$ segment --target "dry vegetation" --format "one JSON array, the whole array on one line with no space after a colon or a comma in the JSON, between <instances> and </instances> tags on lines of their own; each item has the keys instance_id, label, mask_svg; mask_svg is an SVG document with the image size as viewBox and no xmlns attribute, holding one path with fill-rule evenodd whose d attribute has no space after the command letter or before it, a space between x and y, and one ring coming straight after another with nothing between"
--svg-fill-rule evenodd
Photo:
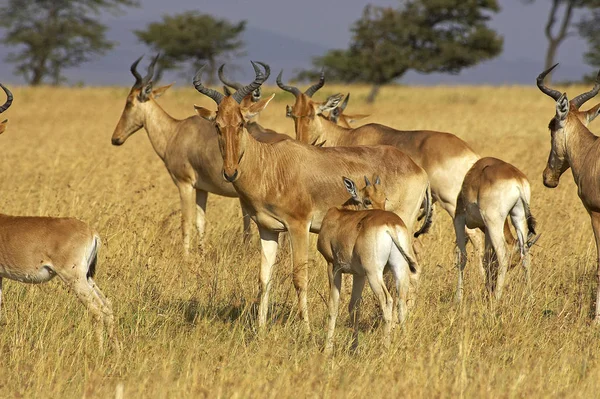
<instances>
[{"instance_id":1,"label":"dry vegetation","mask_svg":"<svg viewBox=\"0 0 600 399\"><path fill-rule=\"evenodd\" d=\"M98 354L90 316L58 280L36 287L5 280L0 331L0 397L111 397L122 388L125 397L362 397L366 396L467 397L592 397L599 389L600 330L590 323L596 256L590 222L579 200L569 171L556 190L545 189L540 181L550 145L547 123L554 113L554 103L534 87L483 87L385 88L374 107L363 105L368 87L326 87L314 96L322 99L340 89L354 93L348 112L372 112L370 120L405 129L427 128L453 132L470 143L480 154L500 157L518 166L532 182L532 209L543 235L532 251L533 300L526 299L521 269L512 269L503 301L491 307L483 296L483 285L473 261L467 265L464 308L452 302L457 277L453 264L453 234L449 217L437 209L432 232L425 237L422 283L418 304L404 331L396 328L389 353L380 347L379 310L367 287L359 354L349 351L350 331L346 306L341 308L334 356L329 360L321 352L325 336L327 282L325 266L312 240L309 295L313 336L305 336L295 316L295 301L287 240L277 262L269 326L265 334L256 333L254 318L259 259L258 240L244 248L241 239L241 214L236 200L209 197L206 249L185 261L181 255L178 193L142 129L121 148L112 147L109 140L123 107L127 88L49 89L14 88L15 102L5 115L10 119L8 129L0 138L0 210L10 215L76 216L96 228L103 238L96 281L113 303L123 350L120 360L111 352ZM190 88L173 89L158 101L176 118L193 114L192 103L215 106ZM263 116L262 124L292 134L292 121L285 119L285 103L291 103L291 96L276 89L277 95ZM350 299L347 288L342 294L342 305ZM573 95L584 89L568 88Z\"/></svg>"}]
</instances>

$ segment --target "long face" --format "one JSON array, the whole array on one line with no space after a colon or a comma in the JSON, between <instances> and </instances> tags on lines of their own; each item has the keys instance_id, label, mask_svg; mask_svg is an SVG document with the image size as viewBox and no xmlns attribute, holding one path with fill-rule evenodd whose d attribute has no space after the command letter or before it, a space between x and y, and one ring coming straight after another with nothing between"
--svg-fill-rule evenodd
<instances>
[{"instance_id":1,"label":"long face","mask_svg":"<svg viewBox=\"0 0 600 399\"><path fill-rule=\"evenodd\" d=\"M144 113L142 107L144 106L140 99L141 89L132 89L127 97L125 106L120 118L114 131L111 140L112 144L117 146L121 145L133 134L139 130L144 126Z\"/></svg>"},{"instance_id":2,"label":"long face","mask_svg":"<svg viewBox=\"0 0 600 399\"><path fill-rule=\"evenodd\" d=\"M240 105L231 97L225 97L219 105L219 109L216 115L215 122L218 135L219 146L223 160L223 177L230 182L234 182L239 176L239 164L244 155L247 137L244 133L244 118L242 114Z\"/></svg>"},{"instance_id":3,"label":"long face","mask_svg":"<svg viewBox=\"0 0 600 399\"><path fill-rule=\"evenodd\" d=\"M298 93L296 97L296 103L292 106L287 106L286 112L286 116L292 118L294 122L297 140L307 144L314 143L319 138L320 132L321 115L325 112L334 110L344 96L340 94L331 95L325 102L316 102L306 95L302 93Z\"/></svg>"},{"instance_id":4,"label":"long face","mask_svg":"<svg viewBox=\"0 0 600 399\"><path fill-rule=\"evenodd\" d=\"M549 127L551 135L551 147L547 163L543 173L543 182L546 187L553 188L557 187L561 176L570 166L567 159L566 134L566 127L570 123L577 123L577 116L570 113L570 105L565 93L557 100L556 109L556 116L549 122Z\"/></svg>"},{"instance_id":5,"label":"long face","mask_svg":"<svg viewBox=\"0 0 600 399\"><path fill-rule=\"evenodd\" d=\"M386 196L383 188L381 184L379 176L374 177L373 183L365 176L364 178L366 186L359 190L353 180L345 177L342 178L346 188L351 197L351 201L346 204L349 209L362 210L376 209L385 210Z\"/></svg>"}]
</instances>

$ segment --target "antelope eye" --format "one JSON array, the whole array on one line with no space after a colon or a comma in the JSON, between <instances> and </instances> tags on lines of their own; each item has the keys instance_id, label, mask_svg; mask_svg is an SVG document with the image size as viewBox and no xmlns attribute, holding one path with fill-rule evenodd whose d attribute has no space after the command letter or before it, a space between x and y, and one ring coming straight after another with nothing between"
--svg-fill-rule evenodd
<instances>
[{"instance_id":1,"label":"antelope eye","mask_svg":"<svg viewBox=\"0 0 600 399\"><path fill-rule=\"evenodd\" d=\"M372 204L371 200L367 199L365 199L364 202L365 205L368 206L372 205Z\"/></svg>"}]
</instances>

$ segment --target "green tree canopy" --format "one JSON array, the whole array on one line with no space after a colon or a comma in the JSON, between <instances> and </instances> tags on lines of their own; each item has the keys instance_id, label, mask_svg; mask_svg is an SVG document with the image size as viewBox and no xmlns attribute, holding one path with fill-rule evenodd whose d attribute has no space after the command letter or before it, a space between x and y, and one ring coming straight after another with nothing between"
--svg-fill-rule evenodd
<instances>
[{"instance_id":1,"label":"green tree canopy","mask_svg":"<svg viewBox=\"0 0 600 399\"><path fill-rule=\"evenodd\" d=\"M191 67L196 70L203 64L208 63L208 70L213 78L217 67L217 62L224 62L228 57L237 52L243 47L243 43L239 38L240 34L244 31L247 21L241 21L235 24L223 19L217 19L212 16L193 11L180 14L164 16L162 21L149 24L146 30L134 31L138 38L153 50L162 54L158 66L157 77L164 69L177 69L183 65L191 63Z\"/></svg>"},{"instance_id":2,"label":"green tree canopy","mask_svg":"<svg viewBox=\"0 0 600 399\"><path fill-rule=\"evenodd\" d=\"M92 55L101 54L115 45L105 38L106 27L96 20L102 10L117 12L121 6L136 6L138 0L7 0L0 9L0 26L5 28L4 44L18 47L19 51L8 54L6 61L16 64L16 73L23 76L30 85L38 85L48 78L52 84L58 84L65 79L61 72L66 68L77 66L91 59Z\"/></svg>"},{"instance_id":3,"label":"green tree canopy","mask_svg":"<svg viewBox=\"0 0 600 399\"><path fill-rule=\"evenodd\" d=\"M362 17L352 25L352 42L347 50L332 50L321 57L317 57L313 62L318 69L325 67L328 79L349 82L361 82L372 83L374 87L369 100L373 100L380 86L402 77L409 69L424 73L441 72L458 73L460 70L496 56L502 51L503 39L485 25L490 18L489 13L497 12L499 8L496 0L408 0L398 9L370 6L365 7ZM315 78L317 71L303 71L297 78Z\"/></svg>"}]
</instances>

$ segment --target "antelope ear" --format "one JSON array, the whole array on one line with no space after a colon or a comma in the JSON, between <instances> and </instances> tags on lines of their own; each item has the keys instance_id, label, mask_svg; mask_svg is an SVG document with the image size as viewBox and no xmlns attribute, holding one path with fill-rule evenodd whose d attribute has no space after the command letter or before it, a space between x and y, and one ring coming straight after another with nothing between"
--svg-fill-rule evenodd
<instances>
[{"instance_id":1,"label":"antelope ear","mask_svg":"<svg viewBox=\"0 0 600 399\"><path fill-rule=\"evenodd\" d=\"M148 100L153 91L153 82L151 81L145 85L140 91L138 95L138 99L140 102L144 102Z\"/></svg>"},{"instance_id":2,"label":"antelope ear","mask_svg":"<svg viewBox=\"0 0 600 399\"><path fill-rule=\"evenodd\" d=\"M379 185L381 184L380 177L381 176L377 175L375 181L374 185L375 183L375 185Z\"/></svg>"},{"instance_id":3,"label":"antelope ear","mask_svg":"<svg viewBox=\"0 0 600 399\"><path fill-rule=\"evenodd\" d=\"M589 123L593 121L598 115L600 112L600 103L599 103L592 108L587 111L586 110L586 114L587 122Z\"/></svg>"},{"instance_id":4,"label":"antelope ear","mask_svg":"<svg viewBox=\"0 0 600 399\"><path fill-rule=\"evenodd\" d=\"M242 114L243 118L247 121L254 117L265 109L269 102L274 98L275 94L273 94L266 98L254 103L248 107L241 109Z\"/></svg>"},{"instance_id":5,"label":"antelope ear","mask_svg":"<svg viewBox=\"0 0 600 399\"><path fill-rule=\"evenodd\" d=\"M567 93L563 93L559 99L557 100L556 107L556 119L560 122L564 121L567 117L569 110L569 101L566 94Z\"/></svg>"},{"instance_id":6,"label":"antelope ear","mask_svg":"<svg viewBox=\"0 0 600 399\"><path fill-rule=\"evenodd\" d=\"M290 105L286 105L286 116L287 118L291 118L292 116L292 107Z\"/></svg>"},{"instance_id":7,"label":"antelope ear","mask_svg":"<svg viewBox=\"0 0 600 399\"><path fill-rule=\"evenodd\" d=\"M171 84L159 87L153 90L152 93L154 98L158 98L164 94L164 92L165 92L175 84L175 82L171 83Z\"/></svg>"},{"instance_id":8,"label":"antelope ear","mask_svg":"<svg viewBox=\"0 0 600 399\"><path fill-rule=\"evenodd\" d=\"M1 122L0 123L0 134L2 134L6 129L8 121L8 119L5 120Z\"/></svg>"},{"instance_id":9,"label":"antelope ear","mask_svg":"<svg viewBox=\"0 0 600 399\"><path fill-rule=\"evenodd\" d=\"M342 177L345 186L347 190L353 199L357 201L360 201L358 195L355 183L350 179L346 177Z\"/></svg>"},{"instance_id":10,"label":"antelope ear","mask_svg":"<svg viewBox=\"0 0 600 399\"><path fill-rule=\"evenodd\" d=\"M217 112L216 111L212 111L208 109L198 105L194 104L194 108L197 114L203 118L209 121L214 121L216 117Z\"/></svg>"},{"instance_id":11,"label":"antelope ear","mask_svg":"<svg viewBox=\"0 0 600 399\"><path fill-rule=\"evenodd\" d=\"M342 96L344 95L339 93L328 97L328 98L325 103L315 103L315 110L317 115L329 111L331 111L337 107L344 96Z\"/></svg>"}]
</instances>

